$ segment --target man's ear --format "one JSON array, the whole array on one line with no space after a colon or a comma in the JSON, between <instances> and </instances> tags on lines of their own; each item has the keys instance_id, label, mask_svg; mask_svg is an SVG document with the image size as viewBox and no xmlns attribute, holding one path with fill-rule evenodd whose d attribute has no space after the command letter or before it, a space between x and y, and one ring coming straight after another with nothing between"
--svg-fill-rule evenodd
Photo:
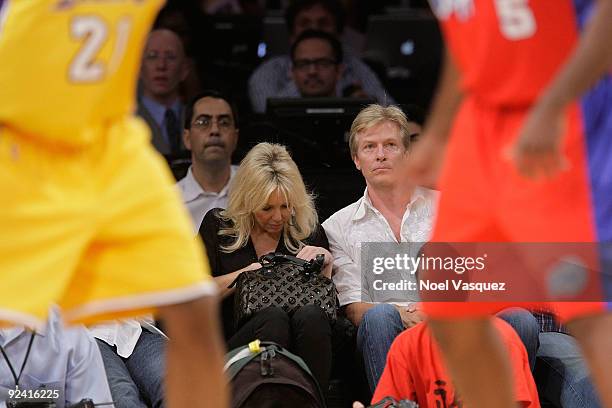
<instances>
[{"instance_id":1,"label":"man's ear","mask_svg":"<svg viewBox=\"0 0 612 408\"><path fill-rule=\"evenodd\" d=\"M361 167L360 162L357 156L355 156L357 155L353 156L353 158L352 158L356 168L357 168L357 170L361 171Z\"/></svg>"},{"instance_id":2,"label":"man's ear","mask_svg":"<svg viewBox=\"0 0 612 408\"><path fill-rule=\"evenodd\" d=\"M182 134L184 144L186 148L190 151L192 150L191 143L190 132L188 129L184 129L183 132L183 136Z\"/></svg>"}]
</instances>

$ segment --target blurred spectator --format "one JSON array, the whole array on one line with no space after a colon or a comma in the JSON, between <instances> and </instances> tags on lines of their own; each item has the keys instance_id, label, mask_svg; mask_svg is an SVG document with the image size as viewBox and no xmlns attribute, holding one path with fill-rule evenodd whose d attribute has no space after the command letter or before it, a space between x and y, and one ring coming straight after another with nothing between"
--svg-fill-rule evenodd
<instances>
[{"instance_id":1,"label":"blurred spectator","mask_svg":"<svg viewBox=\"0 0 612 408\"><path fill-rule=\"evenodd\" d=\"M439 349L425 323L421 323L400 334L393 343L387 357L387 363L379 383L373 396L372 403L379 401L386 397L392 397L398 401L406 399L418 403L420 407L462 407L463 404L443 363ZM513 395L519 406L523 408L540 408L537 390L529 366L525 350L519 338L511 327L500 319L494 319L492 327L498 334L510 361L514 383ZM353 408L363 408L362 404L354 404Z\"/></svg>"},{"instance_id":2,"label":"blurred spectator","mask_svg":"<svg viewBox=\"0 0 612 408\"><path fill-rule=\"evenodd\" d=\"M202 16L199 9L190 3L169 1L160 11L154 24L154 29L160 29L164 28L172 31L180 37L185 51L185 64L187 68L187 77L180 83L179 90L181 101L189 101L205 87L202 80L199 66L196 62L195 57L201 50L203 45L201 41L195 41L196 38L201 38L201 33L194 27L198 27Z\"/></svg>"},{"instance_id":3,"label":"blurred spectator","mask_svg":"<svg viewBox=\"0 0 612 408\"><path fill-rule=\"evenodd\" d=\"M153 324L153 320L149 318L140 320L132 319L111 322L90 327L89 331L96 339L103 361L114 402L114 408L162 408L164 404L164 392L163 385L165 369L165 349L167 338Z\"/></svg>"},{"instance_id":4,"label":"blurred spectator","mask_svg":"<svg viewBox=\"0 0 612 408\"><path fill-rule=\"evenodd\" d=\"M567 328L560 323L551 311L537 310L530 312L524 309L510 307L497 315L507 322L517 331L527 350L541 400L545 401L555 407L590 408L601 408L602 404L596 391L583 355L576 340L567 332Z\"/></svg>"},{"instance_id":5,"label":"blurred spectator","mask_svg":"<svg viewBox=\"0 0 612 408\"><path fill-rule=\"evenodd\" d=\"M341 3L336 0L295 0L286 11L286 19L290 35L290 42L294 43L298 36L304 31L310 29L325 31L337 38L342 34L344 27L344 10ZM280 55L267 60L258 67L249 79L249 95L253 110L261 113L265 111L267 98L283 96L299 97L300 93L291 74L291 59L289 55ZM382 104L389 104L394 102L387 93L373 71L359 59L344 51L343 59L345 68L336 86L336 95L344 95L347 89L351 94L359 88L367 95L375 99Z\"/></svg>"},{"instance_id":6,"label":"blurred spectator","mask_svg":"<svg viewBox=\"0 0 612 408\"><path fill-rule=\"evenodd\" d=\"M292 77L302 97L336 97L336 85L342 74L344 67L342 63L342 51L340 43L336 38L325 32L321 31L308 30L303 32L294 43L291 49L292 71ZM280 96L284 96L281 92Z\"/></svg>"},{"instance_id":7,"label":"blurred spectator","mask_svg":"<svg viewBox=\"0 0 612 408\"><path fill-rule=\"evenodd\" d=\"M9 390L15 390L17 385L21 391L43 391L49 395L57 408L61 408L77 403L83 399L90 399L97 404L113 402L111 396L102 359L96 343L82 326L65 327L56 308L51 308L46 325L41 330L31 331L23 327L17 327L0 329L0 348L4 362L0 363L0 401L7 401L9 396Z\"/></svg>"},{"instance_id":8,"label":"blurred spectator","mask_svg":"<svg viewBox=\"0 0 612 408\"><path fill-rule=\"evenodd\" d=\"M226 208L230 182L238 166L231 166L231 157L237 145L239 130L237 126L237 114L232 102L224 95L216 91L205 91L196 97L187 107L183 135L185 145L191 152L192 164L189 168L186 176L178 182L184 201L190 212L195 230L198 231L205 214L212 208Z\"/></svg>"},{"instance_id":9,"label":"blurred spectator","mask_svg":"<svg viewBox=\"0 0 612 408\"><path fill-rule=\"evenodd\" d=\"M155 29L149 35L145 49L140 73L141 85L141 93L138 99L138 113L147 123L151 129L152 135L152 143L159 152L165 155L175 155L185 149L181 142L181 119L183 115L183 106L179 97L179 85L186 77L188 73L184 49L180 37L175 33L167 29Z\"/></svg>"}]
</instances>

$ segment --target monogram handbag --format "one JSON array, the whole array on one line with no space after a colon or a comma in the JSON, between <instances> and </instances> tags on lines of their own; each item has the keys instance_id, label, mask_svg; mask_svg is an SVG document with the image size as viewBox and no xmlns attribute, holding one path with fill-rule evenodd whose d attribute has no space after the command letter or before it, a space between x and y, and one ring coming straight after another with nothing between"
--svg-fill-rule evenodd
<instances>
[{"instance_id":1,"label":"monogram handbag","mask_svg":"<svg viewBox=\"0 0 612 408\"><path fill-rule=\"evenodd\" d=\"M339 306L336 289L332 280L322 275L321 271L324 260L324 255L319 255L314 259L307 261L288 255L277 253L271 253L261 257L259 261L262 265L260 269L242 272L228 287L236 287L234 298L234 324L239 327L257 312L270 306L280 307L290 315L302 306L314 304L323 309L332 323L336 321Z\"/></svg>"}]
</instances>

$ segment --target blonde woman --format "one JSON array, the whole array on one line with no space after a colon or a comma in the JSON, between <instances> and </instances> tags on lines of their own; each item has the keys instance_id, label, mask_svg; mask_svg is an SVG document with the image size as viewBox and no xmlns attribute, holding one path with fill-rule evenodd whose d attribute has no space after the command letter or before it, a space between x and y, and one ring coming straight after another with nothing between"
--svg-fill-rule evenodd
<instances>
[{"instance_id":1,"label":"blonde woman","mask_svg":"<svg viewBox=\"0 0 612 408\"><path fill-rule=\"evenodd\" d=\"M303 306L290 317L280 308L270 307L259 312L240 327L234 327L233 314L233 290L227 287L241 272L262 267L257 261L259 257L271 252L290 254L309 261L318 254L324 254L325 260L323 272L327 277L331 277L332 260L326 235L319 223L312 197L307 191L299 170L284 146L261 142L251 150L242 161L231 183L227 210L213 209L206 214L200 229L200 234L205 242L212 273L223 297L222 307L224 331L229 350L244 345L255 339L277 342L302 357L312 371L324 392L327 388L331 369L331 325L325 313L315 305Z\"/></svg>"}]
</instances>

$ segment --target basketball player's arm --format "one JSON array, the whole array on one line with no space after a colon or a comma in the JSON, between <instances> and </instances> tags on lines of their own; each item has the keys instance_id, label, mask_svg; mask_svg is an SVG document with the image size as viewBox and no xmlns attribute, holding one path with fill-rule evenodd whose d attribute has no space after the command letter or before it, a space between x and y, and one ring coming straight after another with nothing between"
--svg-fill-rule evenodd
<instances>
[{"instance_id":1,"label":"basketball player's arm","mask_svg":"<svg viewBox=\"0 0 612 408\"><path fill-rule=\"evenodd\" d=\"M612 0L600 0L596 3L592 19L586 27L574 51L543 93L527 119L512 153L518 169L524 176L534 178L551 175L564 168L566 164L561 154L561 139L563 132L563 116L565 108L576 99L612 68L612 47L608 44L612 34Z\"/></svg>"},{"instance_id":2,"label":"basketball player's arm","mask_svg":"<svg viewBox=\"0 0 612 408\"><path fill-rule=\"evenodd\" d=\"M410 160L410 176L415 184L435 188L442 163L444 152L454 118L464 95L459 88L460 74L449 52L446 48L442 72L430 115L425 125L424 131L420 139L412 149Z\"/></svg>"},{"instance_id":3,"label":"basketball player's arm","mask_svg":"<svg viewBox=\"0 0 612 408\"><path fill-rule=\"evenodd\" d=\"M207 296L190 302L166 306L160 309L159 315L164 322L169 338L166 348L166 402L168 407L217 407L224 408L229 406L228 382L223 372L225 349L224 342L222 338L219 320L218 299L213 296Z\"/></svg>"}]
</instances>

